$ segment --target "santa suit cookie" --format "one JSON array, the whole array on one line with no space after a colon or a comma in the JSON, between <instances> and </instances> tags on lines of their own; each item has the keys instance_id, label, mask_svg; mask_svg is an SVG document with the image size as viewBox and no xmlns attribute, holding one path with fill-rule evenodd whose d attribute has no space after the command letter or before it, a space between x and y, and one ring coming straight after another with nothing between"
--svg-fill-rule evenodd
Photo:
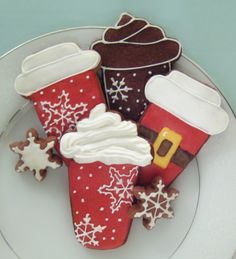
<instances>
[{"instance_id":1,"label":"santa suit cookie","mask_svg":"<svg viewBox=\"0 0 236 259\"><path fill-rule=\"evenodd\" d=\"M104 102L103 94L96 74L100 61L100 56L97 52L90 50L81 50L75 43L63 43L48 48L27 57L22 63L22 73L16 78L15 87L17 93L31 100L44 129L48 136L56 136L58 141L64 133L74 129L77 121L88 116L89 112L96 104Z\"/></svg>"},{"instance_id":2,"label":"santa suit cookie","mask_svg":"<svg viewBox=\"0 0 236 259\"><path fill-rule=\"evenodd\" d=\"M132 191L138 175L139 170L139 166L144 166L150 164L152 159L150 152L150 144L142 138L137 136L137 125L129 121L122 121L119 113L107 112L104 104L99 104L90 113L89 118L84 119L77 123L77 132L66 133L62 138L60 143L61 153L67 158L73 159L69 166L69 186L73 221L76 237L81 244L88 248L101 249L112 249L121 246L127 239L131 223L128 211L132 205L133 197Z\"/></svg>"},{"instance_id":3,"label":"santa suit cookie","mask_svg":"<svg viewBox=\"0 0 236 259\"><path fill-rule=\"evenodd\" d=\"M159 75L152 77L147 83L145 87L145 95L151 104L148 107L140 121L139 134L148 139L153 143L153 154L154 158L152 164L142 169L139 176L139 184L148 184L156 176L160 176L166 185L169 185L183 170L199 151L210 135L218 134L224 131L228 124L229 119L227 113L220 107L221 103L221 99L217 91L197 81L178 71L172 71L169 75L165 76Z\"/></svg>"},{"instance_id":4,"label":"santa suit cookie","mask_svg":"<svg viewBox=\"0 0 236 259\"><path fill-rule=\"evenodd\" d=\"M102 56L102 68L104 83L104 89L110 109L120 111L126 119L138 120L147 106L148 102L144 94L144 88L146 83L153 75L160 74L167 74L171 69L172 64L181 56L181 47L179 42L173 39L167 38L162 28L150 24L144 19L135 18L128 14L122 14L118 22L115 27L110 27L104 32L102 40L96 42L92 45L92 49L96 50Z\"/></svg>"}]
</instances>

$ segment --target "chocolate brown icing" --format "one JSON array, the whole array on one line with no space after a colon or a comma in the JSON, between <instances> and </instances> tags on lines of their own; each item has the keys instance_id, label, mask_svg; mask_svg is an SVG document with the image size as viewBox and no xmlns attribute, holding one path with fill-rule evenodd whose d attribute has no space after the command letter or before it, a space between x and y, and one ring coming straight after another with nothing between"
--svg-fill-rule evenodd
<instances>
[{"instance_id":1,"label":"chocolate brown icing","mask_svg":"<svg viewBox=\"0 0 236 259\"><path fill-rule=\"evenodd\" d=\"M116 25L119 26L125 25L126 24L135 17L133 17L133 16L127 13L124 13L120 18L117 23Z\"/></svg>"},{"instance_id":2,"label":"chocolate brown icing","mask_svg":"<svg viewBox=\"0 0 236 259\"><path fill-rule=\"evenodd\" d=\"M139 31L147 25L147 22L141 19L137 20L134 20L128 23L127 25L120 27L109 28L105 33L104 36L104 40L110 42L114 42L122 40L130 35L131 35L138 32Z\"/></svg>"},{"instance_id":3,"label":"chocolate brown icing","mask_svg":"<svg viewBox=\"0 0 236 259\"><path fill-rule=\"evenodd\" d=\"M129 69L139 67L151 66L156 65L162 64L170 62L175 59L177 59L179 55L180 45L177 41L169 40L170 39L165 39L159 42L147 44L137 44L117 42L116 44L101 42L98 43L93 46L93 49L97 51L101 55L102 59L102 66L112 68Z\"/></svg>"},{"instance_id":4,"label":"chocolate brown icing","mask_svg":"<svg viewBox=\"0 0 236 259\"><path fill-rule=\"evenodd\" d=\"M103 39L94 43L92 48L101 54L102 62L101 67L102 67L104 83L104 91L106 94L109 107L122 113L125 118L138 121L143 112L146 108L148 104L144 94L145 83L154 75L160 74L164 75L170 72L172 63L180 57L181 53L181 47L178 41L166 37L163 30L157 26L151 25L145 20L135 18L128 14L123 14L120 18L115 27L108 28L104 33Z\"/></svg>"}]
</instances>

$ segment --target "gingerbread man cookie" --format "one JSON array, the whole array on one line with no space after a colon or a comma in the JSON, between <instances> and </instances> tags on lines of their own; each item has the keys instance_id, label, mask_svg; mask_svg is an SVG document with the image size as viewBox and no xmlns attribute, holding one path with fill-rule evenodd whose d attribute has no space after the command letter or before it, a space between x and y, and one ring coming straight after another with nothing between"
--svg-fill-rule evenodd
<instances>
[{"instance_id":1,"label":"gingerbread man cookie","mask_svg":"<svg viewBox=\"0 0 236 259\"><path fill-rule=\"evenodd\" d=\"M49 167L55 169L62 165L61 159L56 155L51 152L54 147L56 142L56 137L39 138L39 135L35 129L29 129L26 134L26 140L24 141L15 142L10 145L11 150L17 154L19 154L19 160L15 167L16 171L20 173L29 170L33 172L36 180L41 181L46 177L47 169Z\"/></svg>"}]
</instances>

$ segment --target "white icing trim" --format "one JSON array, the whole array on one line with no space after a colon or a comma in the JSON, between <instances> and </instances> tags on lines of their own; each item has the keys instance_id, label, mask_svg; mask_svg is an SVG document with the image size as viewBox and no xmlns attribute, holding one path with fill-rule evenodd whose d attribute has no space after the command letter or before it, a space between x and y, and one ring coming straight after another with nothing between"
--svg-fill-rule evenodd
<instances>
[{"instance_id":1,"label":"white icing trim","mask_svg":"<svg viewBox=\"0 0 236 259\"><path fill-rule=\"evenodd\" d=\"M145 89L145 96L150 102L155 104L166 110L177 117L193 127L197 128L210 135L214 135L223 132L227 127L229 120L228 114L217 104L207 99L211 90L209 92L208 90L204 91L204 85L193 79L189 77L187 80L183 80L184 84L188 81L189 86L180 87L180 82L178 77L177 83L172 79L167 76L158 75L151 78L147 83ZM187 75L182 78L186 79ZM218 94L215 90L215 95ZM191 91L190 85L193 89Z\"/></svg>"},{"instance_id":2,"label":"white icing trim","mask_svg":"<svg viewBox=\"0 0 236 259\"><path fill-rule=\"evenodd\" d=\"M123 24L123 26L128 24L129 22L134 20L136 18L134 16L127 12L122 12L124 13L121 13L118 20L115 25L115 27L122 27L122 25L118 25L118 24L120 21L123 15L126 15L132 17L130 21L125 24Z\"/></svg>"},{"instance_id":3,"label":"white icing trim","mask_svg":"<svg viewBox=\"0 0 236 259\"><path fill-rule=\"evenodd\" d=\"M147 20L143 19L138 19L131 15L132 16L133 18L127 23L123 25L117 26L118 21L114 27L108 27L103 33L102 39L93 43L90 48L93 49L94 45L98 43L105 43L114 44L121 43L125 44L142 45L146 45L155 44L165 40L170 40L174 42L178 43L179 47L179 51L177 55L173 58L167 61L153 64L144 66L128 68L116 68L108 67L101 65L102 69L117 70L127 70L140 69L145 68L152 67L168 63L170 63L175 60L177 60L180 56L182 51L182 47L180 42L175 39L166 37L165 31L160 27L155 25L150 24ZM112 29L114 29L124 27L131 23L131 22L135 20L142 20L146 22L148 24L146 25L138 31L119 41L110 42L105 40L104 38L107 31L107 30ZM145 28L149 27L149 26L157 28L161 30L163 34L163 38L160 40L153 42L142 43L134 42L125 42L125 40L135 35L141 31ZM125 12L120 15L119 21L123 14L129 14Z\"/></svg>"},{"instance_id":4,"label":"white icing trim","mask_svg":"<svg viewBox=\"0 0 236 259\"><path fill-rule=\"evenodd\" d=\"M116 67L116 68L104 66L105 65L101 65L102 69L107 69L117 71L115 70L123 71L132 70L136 70L146 68L158 66L165 64L171 63L172 62L176 60L180 57L182 49L181 44L176 40L172 39L170 40L174 41L179 44L179 51L176 56L171 59L167 60L166 61L153 64L147 65L136 67ZM142 45L155 44L160 42L167 39L165 37L163 40L155 41L157 42L147 43L146 43ZM134 43L126 42L122 42L122 44L129 44L138 45L141 43ZM109 44L117 44L117 42L109 42Z\"/></svg>"},{"instance_id":5,"label":"white icing trim","mask_svg":"<svg viewBox=\"0 0 236 259\"><path fill-rule=\"evenodd\" d=\"M63 43L48 48L41 51L35 54L29 56L23 61L22 66L22 73L16 78L15 83L15 88L17 92L21 95L25 96L29 96L34 93L68 77L96 68L100 62L100 55L96 51L92 50L88 50L82 51L77 45L73 43Z\"/></svg>"},{"instance_id":6,"label":"white icing trim","mask_svg":"<svg viewBox=\"0 0 236 259\"><path fill-rule=\"evenodd\" d=\"M141 166L145 166L151 163L152 157L150 144L144 139L138 136L136 124L130 121L122 121L120 116L118 113L110 112L106 112L105 104L100 104L91 110L89 118L83 119L77 123L77 132L65 133L61 139L60 146L61 153L67 158L73 158L78 163L90 163L98 161L108 165L115 164L131 164Z\"/></svg>"},{"instance_id":7,"label":"white icing trim","mask_svg":"<svg viewBox=\"0 0 236 259\"><path fill-rule=\"evenodd\" d=\"M195 95L199 98L205 100L205 101L216 105L219 106L221 105L221 100L220 96L217 91L211 88L212 87L207 87L202 83L198 81L194 80L185 74L179 71L175 70L174 69L171 73L166 76L166 77L170 79L176 84L183 89L193 95Z\"/></svg>"}]
</instances>

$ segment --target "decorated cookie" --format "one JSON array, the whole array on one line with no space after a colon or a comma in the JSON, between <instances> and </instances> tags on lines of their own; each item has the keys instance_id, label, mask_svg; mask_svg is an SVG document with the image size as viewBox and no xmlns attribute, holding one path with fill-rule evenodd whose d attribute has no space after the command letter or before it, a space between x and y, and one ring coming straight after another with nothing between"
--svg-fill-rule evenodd
<instances>
[{"instance_id":1,"label":"decorated cookie","mask_svg":"<svg viewBox=\"0 0 236 259\"><path fill-rule=\"evenodd\" d=\"M164 184L160 177L156 177L149 186L144 187L140 186L135 186L133 190L134 195L137 200L135 204L129 210L130 217L137 218L143 217L143 225L148 229L152 229L155 225L157 220L161 218L174 218L174 213L170 206L170 202L174 200L178 197L179 193L176 189L172 188L167 189Z\"/></svg>"},{"instance_id":2,"label":"decorated cookie","mask_svg":"<svg viewBox=\"0 0 236 259\"><path fill-rule=\"evenodd\" d=\"M36 180L41 181L46 177L47 169L49 167L55 169L62 165L61 159L57 156L53 154L52 149L54 148L56 141L56 137L39 138L37 131L34 129L29 129L26 134L26 140L24 141L15 142L10 145L11 150L17 154L19 154L19 160L15 167L16 171L20 173L29 170L33 172Z\"/></svg>"},{"instance_id":3,"label":"decorated cookie","mask_svg":"<svg viewBox=\"0 0 236 259\"><path fill-rule=\"evenodd\" d=\"M128 14L122 14L118 22L115 27L110 27L104 32L102 40L96 42L91 46L102 56L102 68L104 83L104 89L109 107L122 113L126 119L131 119L137 122L145 109L146 109L148 102L144 94L144 87L149 78L157 74L167 74L171 69L171 65L181 56L181 47L178 41L166 37L164 32L160 27L149 24L146 20L135 18Z\"/></svg>"},{"instance_id":4,"label":"decorated cookie","mask_svg":"<svg viewBox=\"0 0 236 259\"><path fill-rule=\"evenodd\" d=\"M224 131L228 124L229 119L227 113L220 107L221 103L221 99L217 91L201 83L178 71L172 71L169 75L165 76L159 75L152 77L147 83L145 89L145 95L151 104L148 107L140 121L139 135L148 139L152 142L154 158L152 164L142 169L139 176L139 184L148 184L156 176L161 176L165 184L168 185L178 176L199 151L210 135L218 134Z\"/></svg>"},{"instance_id":5,"label":"decorated cookie","mask_svg":"<svg viewBox=\"0 0 236 259\"><path fill-rule=\"evenodd\" d=\"M63 43L45 49L26 58L22 63L22 73L16 79L15 84L16 92L25 97L30 99L33 103L39 118L48 136L56 136L58 141L64 133L75 129L76 122L88 116L90 110L97 104L104 102L103 94L101 89L100 84L95 72L99 67L100 59L100 55L96 52L92 50L81 50L75 43Z\"/></svg>"},{"instance_id":6,"label":"decorated cookie","mask_svg":"<svg viewBox=\"0 0 236 259\"><path fill-rule=\"evenodd\" d=\"M133 198L132 190L137 178L140 166L144 166L150 164L152 159L150 152L150 144L145 140L138 136L136 124L129 121L122 121L119 113L107 112L104 104L100 104L91 110L89 117L78 122L76 132L65 133L62 138L60 144L61 154L68 158L73 159L69 166L69 183L72 212L75 233L78 240L84 247L99 249L112 249L121 246L127 239L131 224L131 220L128 215L128 209L132 206Z\"/></svg>"}]
</instances>

